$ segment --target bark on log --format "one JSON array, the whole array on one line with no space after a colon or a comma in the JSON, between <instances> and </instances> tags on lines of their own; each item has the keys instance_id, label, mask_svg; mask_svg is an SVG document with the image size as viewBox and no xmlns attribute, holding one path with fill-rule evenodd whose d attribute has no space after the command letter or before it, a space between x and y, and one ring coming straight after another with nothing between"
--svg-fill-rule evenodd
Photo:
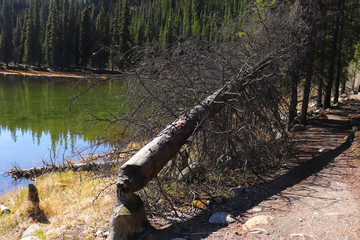
<instances>
[{"instance_id":1,"label":"bark on log","mask_svg":"<svg viewBox=\"0 0 360 240\"><path fill-rule=\"evenodd\" d=\"M113 167L117 165L117 164L121 162L121 160L117 160L113 161L93 162L87 163L83 163L64 165L52 165L40 167L36 167L27 169L14 168L9 170L4 173L16 180L21 179L28 179L33 180L42 175L47 173L56 171L61 172L69 170L76 171L96 171L100 169L104 169Z\"/></svg>"},{"instance_id":2,"label":"bark on log","mask_svg":"<svg viewBox=\"0 0 360 240\"><path fill-rule=\"evenodd\" d=\"M120 167L117 184L117 198L112 215L110 219L109 229L110 233L107 240L125 240L142 231L149 224L146 218L142 217L143 208L138 209L130 214L128 210L125 215L118 209L123 209L123 206L130 204L129 193L132 197L133 192L137 191L146 186L148 182L154 178L167 163L180 149L187 140L194 132L201 125L207 120L215 115L230 101L235 99L238 95L240 90L244 90L246 86L257 75L255 74L266 68L270 63L272 59L266 59L257 66L245 73L240 81L235 80L227 83L220 89L215 92L193 108L188 112L182 115L163 130L151 141L146 145L124 164Z\"/></svg>"}]
</instances>

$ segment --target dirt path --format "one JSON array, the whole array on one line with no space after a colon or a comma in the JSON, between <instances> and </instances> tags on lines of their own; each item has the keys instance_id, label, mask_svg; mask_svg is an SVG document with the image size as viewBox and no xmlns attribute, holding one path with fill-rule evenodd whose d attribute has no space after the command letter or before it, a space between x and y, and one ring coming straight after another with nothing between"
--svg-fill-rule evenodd
<instances>
[{"instance_id":1,"label":"dirt path","mask_svg":"<svg viewBox=\"0 0 360 240\"><path fill-rule=\"evenodd\" d=\"M359 156L354 156L360 145L360 131L347 138L352 131L348 115L360 110L360 98L356 97L337 109L333 109L319 119L311 121L308 129L297 134L296 140L300 150L298 154L296 163L291 164L272 180L251 188L245 193L218 209L206 211L199 216L181 224L174 224L157 235L154 235L148 239L170 239L175 237L189 239L256 239L301 240L353 240L360 239L360 185ZM216 211L224 211L231 212L238 221L227 226L219 225L209 225L208 220L210 215Z\"/></svg>"}]
</instances>

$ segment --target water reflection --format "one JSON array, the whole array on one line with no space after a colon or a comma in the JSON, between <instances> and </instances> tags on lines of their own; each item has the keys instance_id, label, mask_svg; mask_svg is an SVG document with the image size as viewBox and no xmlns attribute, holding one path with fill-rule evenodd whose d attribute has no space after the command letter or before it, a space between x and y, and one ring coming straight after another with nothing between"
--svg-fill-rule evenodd
<instances>
[{"instance_id":1,"label":"water reflection","mask_svg":"<svg viewBox=\"0 0 360 240\"><path fill-rule=\"evenodd\" d=\"M0 171L10 168L15 163L24 168L42 165L42 160L62 159L67 156L73 154L99 142L104 138L103 131L105 125L99 124L89 126L89 120L92 120L88 112L101 116L105 116L110 112L114 113L127 110L122 101L126 90L126 85L122 82L113 80L100 83L95 88L88 91L70 104L70 100L73 96L87 88L89 81L69 79L58 79L17 76L0 76ZM97 151L102 151L110 147L109 145L101 145ZM0 184L0 192L4 191L9 181L5 184ZM6 178L0 178L1 183Z\"/></svg>"}]
</instances>

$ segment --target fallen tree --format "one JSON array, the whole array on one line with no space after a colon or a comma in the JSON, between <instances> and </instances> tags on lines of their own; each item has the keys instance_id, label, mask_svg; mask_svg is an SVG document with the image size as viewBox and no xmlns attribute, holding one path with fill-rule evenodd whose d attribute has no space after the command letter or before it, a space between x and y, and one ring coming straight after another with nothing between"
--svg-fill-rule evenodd
<instances>
[{"instance_id":1,"label":"fallen tree","mask_svg":"<svg viewBox=\"0 0 360 240\"><path fill-rule=\"evenodd\" d=\"M221 88L209 96L199 104L183 114L159 133L155 138L146 145L124 164L120 167L117 184L117 197L110 221L110 232L108 240L112 240L127 239L133 235L141 231L148 226L148 221L146 217L142 201L134 192L139 190L146 186L175 155L186 142L190 136L210 118L216 115L227 104L235 100L240 92L245 90L247 85L251 83L251 80L271 63L271 59L266 59L253 68L244 72L241 76L237 76L234 80L227 83Z\"/></svg>"},{"instance_id":2,"label":"fallen tree","mask_svg":"<svg viewBox=\"0 0 360 240\"><path fill-rule=\"evenodd\" d=\"M44 174L52 172L62 172L70 170L75 171L96 171L105 169L113 167L123 161L121 160L114 160L110 161L92 162L60 165L46 165L42 167L37 167L26 169L22 169L18 167L15 167L9 170L4 172L4 174L8 175L15 180L22 179L27 179L34 180L38 177Z\"/></svg>"}]
</instances>

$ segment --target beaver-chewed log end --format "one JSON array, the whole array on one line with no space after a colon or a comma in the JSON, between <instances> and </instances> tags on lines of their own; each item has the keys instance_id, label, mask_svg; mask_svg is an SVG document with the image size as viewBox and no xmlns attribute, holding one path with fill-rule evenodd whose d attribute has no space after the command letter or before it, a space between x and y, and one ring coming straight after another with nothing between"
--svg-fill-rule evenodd
<instances>
[{"instance_id":1,"label":"beaver-chewed log end","mask_svg":"<svg viewBox=\"0 0 360 240\"><path fill-rule=\"evenodd\" d=\"M40 222L44 222L44 223L48 222L47 218L44 212L40 207L40 203L38 193L38 191L35 185L31 183L28 186L28 198L26 210L26 214L31 218L36 221Z\"/></svg>"},{"instance_id":2,"label":"beaver-chewed log end","mask_svg":"<svg viewBox=\"0 0 360 240\"><path fill-rule=\"evenodd\" d=\"M150 226L148 219L147 219L143 203L139 196L138 196L132 192L127 192L125 193L121 193L121 197L117 199L113 211L110 221L110 232L107 240L126 240L147 230Z\"/></svg>"}]
</instances>

